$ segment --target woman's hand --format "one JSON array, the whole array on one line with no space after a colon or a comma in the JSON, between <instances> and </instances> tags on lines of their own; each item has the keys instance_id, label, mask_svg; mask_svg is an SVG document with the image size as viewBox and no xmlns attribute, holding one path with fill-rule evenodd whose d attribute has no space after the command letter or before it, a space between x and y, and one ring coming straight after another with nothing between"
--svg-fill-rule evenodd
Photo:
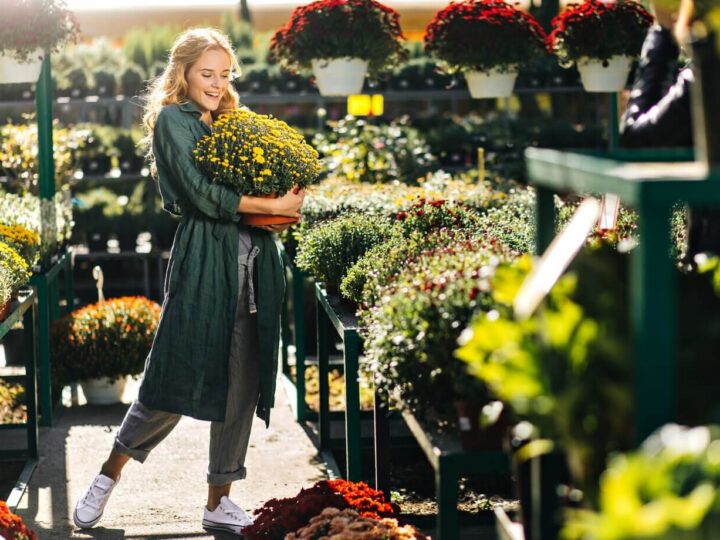
<instances>
[{"instance_id":1,"label":"woman's hand","mask_svg":"<svg viewBox=\"0 0 720 540\"><path fill-rule=\"evenodd\" d=\"M305 190L296 188L279 198L272 200L273 207L275 215L287 216L297 218L301 217L300 210L304 202L305 194Z\"/></svg>"}]
</instances>

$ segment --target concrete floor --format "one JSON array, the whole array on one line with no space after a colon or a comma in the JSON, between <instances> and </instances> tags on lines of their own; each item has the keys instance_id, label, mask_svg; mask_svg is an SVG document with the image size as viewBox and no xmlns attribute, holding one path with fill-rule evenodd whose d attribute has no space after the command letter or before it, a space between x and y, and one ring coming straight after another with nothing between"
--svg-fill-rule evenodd
<instances>
[{"instance_id":1,"label":"concrete floor","mask_svg":"<svg viewBox=\"0 0 720 540\"><path fill-rule=\"evenodd\" d=\"M202 510L206 500L206 475L210 423L184 418L172 433L149 457L143 465L133 462L128 465L106 508L103 518L95 528L85 531L75 529L71 517L75 502L98 471L112 444L114 436L128 405L109 406L76 406L65 409L53 428L41 430L41 458L17 511L42 540L65 540L69 538L93 538L107 540L132 539L226 539L233 535L207 533L201 528ZM247 459L248 478L234 485L232 499L247 510L254 510L270 498L294 496L300 489L326 477L327 472L315 448L300 425L295 422L283 388L279 383L270 429L256 418ZM126 398L132 399L134 384L126 393Z\"/></svg>"}]
</instances>

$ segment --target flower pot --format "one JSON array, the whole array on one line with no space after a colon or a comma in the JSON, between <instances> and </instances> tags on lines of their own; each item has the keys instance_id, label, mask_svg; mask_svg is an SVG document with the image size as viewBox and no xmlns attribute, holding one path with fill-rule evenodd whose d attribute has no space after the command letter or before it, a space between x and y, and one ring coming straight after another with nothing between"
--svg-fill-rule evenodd
<instances>
[{"instance_id":1,"label":"flower pot","mask_svg":"<svg viewBox=\"0 0 720 540\"><path fill-rule=\"evenodd\" d=\"M338 58L334 59L316 59L312 60L312 66L317 86L321 95L326 96L345 96L361 93L368 65L368 61L357 58Z\"/></svg>"},{"instance_id":2,"label":"flower pot","mask_svg":"<svg viewBox=\"0 0 720 540\"><path fill-rule=\"evenodd\" d=\"M297 223L299 219L288 216L284 216L264 214L243 214L242 222L246 225L252 226L273 225L280 225ZM278 194L271 194L273 195L262 196L265 198L278 198Z\"/></svg>"},{"instance_id":3,"label":"flower pot","mask_svg":"<svg viewBox=\"0 0 720 540\"><path fill-rule=\"evenodd\" d=\"M607 61L585 58L578 60L577 66L585 91L590 92L617 92L623 89L627 82L632 62L632 58L625 56L615 55Z\"/></svg>"},{"instance_id":4,"label":"flower pot","mask_svg":"<svg viewBox=\"0 0 720 540\"><path fill-rule=\"evenodd\" d=\"M121 377L113 381L107 378L97 379L89 379L80 382L88 405L105 405L119 403L121 401L128 377Z\"/></svg>"},{"instance_id":5,"label":"flower pot","mask_svg":"<svg viewBox=\"0 0 720 540\"><path fill-rule=\"evenodd\" d=\"M465 71L465 76L471 97L476 99L506 97L512 94L515 82L518 75L517 71L503 72L491 71L487 72L473 71Z\"/></svg>"},{"instance_id":6,"label":"flower pot","mask_svg":"<svg viewBox=\"0 0 720 540\"><path fill-rule=\"evenodd\" d=\"M4 304L0 305L0 322L4 321L5 319L9 314L12 301L9 301Z\"/></svg>"},{"instance_id":7,"label":"flower pot","mask_svg":"<svg viewBox=\"0 0 720 540\"><path fill-rule=\"evenodd\" d=\"M16 60L12 54L6 54L0 53L0 84L34 83L38 81L42 66L42 51L38 48L34 53L29 56L29 62L21 63Z\"/></svg>"}]
</instances>

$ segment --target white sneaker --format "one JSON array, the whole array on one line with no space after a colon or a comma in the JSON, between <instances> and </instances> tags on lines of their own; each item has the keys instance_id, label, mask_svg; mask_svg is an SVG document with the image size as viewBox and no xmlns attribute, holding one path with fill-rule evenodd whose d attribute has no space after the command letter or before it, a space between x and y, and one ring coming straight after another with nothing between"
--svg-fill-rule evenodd
<instances>
[{"instance_id":1,"label":"white sneaker","mask_svg":"<svg viewBox=\"0 0 720 540\"><path fill-rule=\"evenodd\" d=\"M250 516L227 497L223 496L219 505L213 512L206 508L204 509L203 526L208 529L221 530L228 531L240 535L243 528L252 525L253 521Z\"/></svg>"},{"instance_id":2,"label":"white sneaker","mask_svg":"<svg viewBox=\"0 0 720 540\"><path fill-rule=\"evenodd\" d=\"M115 481L103 474L98 474L94 479L90 486L83 496L76 504L73 516L74 523L80 528L86 529L94 526L101 518L106 504L112 491L119 480Z\"/></svg>"}]
</instances>

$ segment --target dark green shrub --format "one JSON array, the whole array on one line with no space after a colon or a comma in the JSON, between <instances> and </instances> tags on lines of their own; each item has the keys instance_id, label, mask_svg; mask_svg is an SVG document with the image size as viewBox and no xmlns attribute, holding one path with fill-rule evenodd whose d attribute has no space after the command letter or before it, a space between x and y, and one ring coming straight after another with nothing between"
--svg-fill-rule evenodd
<instances>
[{"instance_id":1,"label":"dark green shrub","mask_svg":"<svg viewBox=\"0 0 720 540\"><path fill-rule=\"evenodd\" d=\"M138 95L143 90L145 78L143 70L136 65L129 65L122 74L121 79L121 87L124 95L128 97Z\"/></svg>"},{"instance_id":2,"label":"dark green shrub","mask_svg":"<svg viewBox=\"0 0 720 540\"><path fill-rule=\"evenodd\" d=\"M384 241L390 234L391 226L388 221L361 214L351 214L318 225L307 233L300 241L296 262L297 266L325 284L329 291L337 291L340 283L348 270L368 249Z\"/></svg>"},{"instance_id":3,"label":"dark green shrub","mask_svg":"<svg viewBox=\"0 0 720 540\"><path fill-rule=\"evenodd\" d=\"M110 72L101 70L95 72L93 76L94 80L94 89L98 96L114 96L117 91L117 80L115 75Z\"/></svg>"}]
</instances>

